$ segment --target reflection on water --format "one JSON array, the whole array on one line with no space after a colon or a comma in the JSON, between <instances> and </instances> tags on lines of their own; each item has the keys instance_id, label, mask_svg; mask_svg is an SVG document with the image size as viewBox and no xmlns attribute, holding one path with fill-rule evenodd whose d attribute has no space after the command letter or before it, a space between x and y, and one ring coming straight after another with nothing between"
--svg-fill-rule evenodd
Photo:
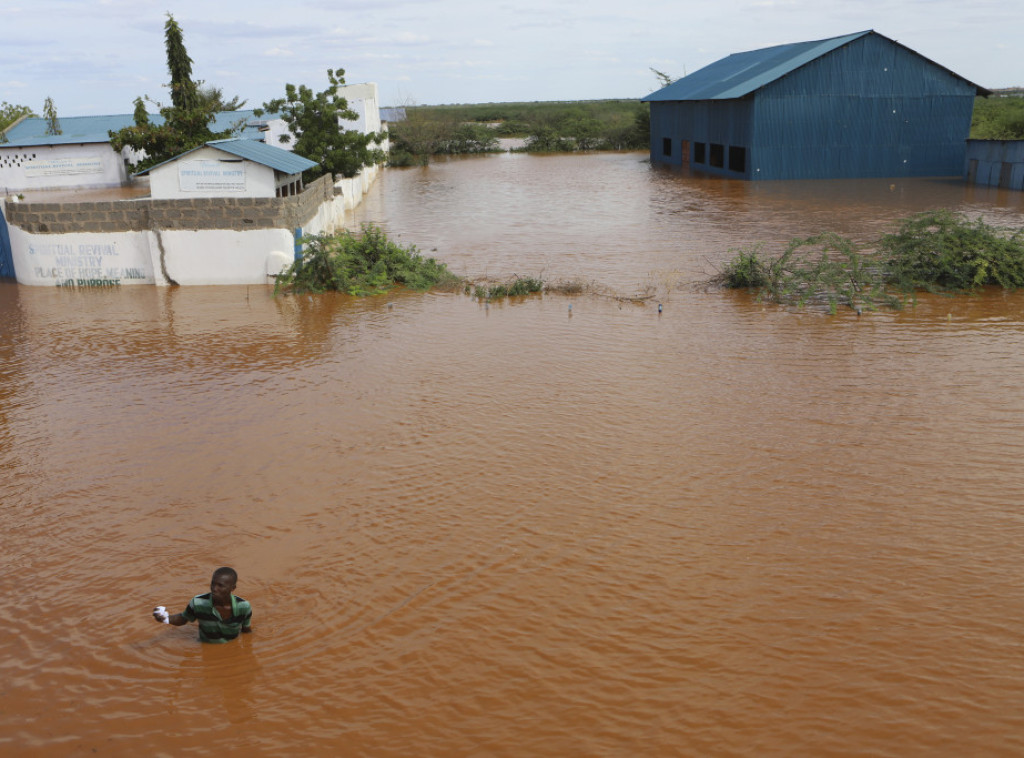
<instances>
[{"instance_id":1,"label":"reflection on water","mask_svg":"<svg viewBox=\"0 0 1024 758\"><path fill-rule=\"evenodd\" d=\"M833 316L765 308L745 295L681 288L739 245L831 228L866 241L907 212L943 204L1020 225L1020 200L943 181L740 184L653 170L635 154L576 157L496 156L386 173L360 214L471 275L583 276L620 295L655 282L664 310L597 295L569 299L553 296L482 306L466 296L399 293L363 301L335 295L276 299L263 287L67 290L0 285L0 608L7 630L0 645L0 751L30 755L223 754L479 755L1019 755L1022 751L1024 579L1017 557L1022 518L1024 294L988 292L976 297L925 296L904 312ZM239 569L238 593L253 602L255 633L227 646L200 646L193 629L153 624L152 606L182 607L222 563Z\"/></svg>"}]
</instances>

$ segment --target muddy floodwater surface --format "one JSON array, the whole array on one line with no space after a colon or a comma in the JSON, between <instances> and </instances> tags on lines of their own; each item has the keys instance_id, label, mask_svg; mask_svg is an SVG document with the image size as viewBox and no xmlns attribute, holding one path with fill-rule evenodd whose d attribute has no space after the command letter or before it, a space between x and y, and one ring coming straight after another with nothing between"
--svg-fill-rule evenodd
<instances>
[{"instance_id":1,"label":"muddy floodwater surface","mask_svg":"<svg viewBox=\"0 0 1024 758\"><path fill-rule=\"evenodd\" d=\"M519 275L588 282L588 292L481 304L465 294L276 297L264 287L123 288L91 291L0 285L0 749L3 755L702 756L1017 756L1024 753L1024 390L1024 294L991 291L963 297L927 295L902 312L832 314L767 307L749 295L694 287L738 247L832 230L866 243L912 212L946 206L1005 225L1024 226L1021 194L969 188L953 180L740 183L651 168L638 152L582 156L488 156L384 173L357 214L469 277ZM158 604L178 612L222 564L239 570L238 594L253 603L255 633L225 645L200 645L194 627L159 626L148 614Z\"/></svg>"}]
</instances>

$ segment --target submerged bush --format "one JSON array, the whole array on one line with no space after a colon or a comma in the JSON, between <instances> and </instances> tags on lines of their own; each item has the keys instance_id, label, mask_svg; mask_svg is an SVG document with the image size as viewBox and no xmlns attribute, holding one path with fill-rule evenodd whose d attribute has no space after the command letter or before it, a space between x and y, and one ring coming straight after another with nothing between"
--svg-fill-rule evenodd
<instances>
[{"instance_id":1,"label":"submerged bush","mask_svg":"<svg viewBox=\"0 0 1024 758\"><path fill-rule=\"evenodd\" d=\"M415 246L401 246L391 241L380 227L367 223L358 235L346 230L338 234L309 236L303 239L304 248L302 256L277 277L275 292L297 293L339 291L354 295L381 294L397 284L422 291L438 285L452 285L460 280L443 264L422 256Z\"/></svg>"},{"instance_id":2,"label":"submerged bush","mask_svg":"<svg viewBox=\"0 0 1024 758\"><path fill-rule=\"evenodd\" d=\"M884 281L873 261L858 253L852 241L833 233L826 233L803 239L794 239L782 254L774 258L764 256L761 246L738 252L716 279L723 287L755 289L762 298L783 304L801 306L811 303L826 305L834 313L841 304L856 309L873 309L881 305L896 308L900 307L900 299L887 293Z\"/></svg>"},{"instance_id":3,"label":"submerged bush","mask_svg":"<svg viewBox=\"0 0 1024 758\"><path fill-rule=\"evenodd\" d=\"M516 277L508 282L489 285L476 285L473 293L478 299L486 300L522 296L542 292L544 287L543 280L527 277Z\"/></svg>"},{"instance_id":4,"label":"submerged bush","mask_svg":"<svg viewBox=\"0 0 1024 758\"><path fill-rule=\"evenodd\" d=\"M889 282L894 286L907 291L919 289L955 291L969 291L985 285L997 285L1007 289L1015 289L1024 286L1024 230L1012 232L988 225L981 219L972 221L964 215L946 210L936 210L919 214L904 220L897 232L883 236L879 243L879 252L883 257Z\"/></svg>"},{"instance_id":5,"label":"submerged bush","mask_svg":"<svg viewBox=\"0 0 1024 758\"><path fill-rule=\"evenodd\" d=\"M766 258L762 256L763 245L755 245L752 249L737 251L733 258L726 264L720 275L721 284L727 288L738 289L757 289L768 287L773 277L772 266L777 263L777 259Z\"/></svg>"},{"instance_id":6,"label":"submerged bush","mask_svg":"<svg viewBox=\"0 0 1024 758\"><path fill-rule=\"evenodd\" d=\"M841 304L855 308L902 307L902 296L919 290L942 291L969 291L985 285L998 285L1010 290L1024 286L1024 231L1009 232L943 209L919 214L903 220L896 232L881 237L873 254L860 254L852 241L832 233L792 241L780 256L767 256L760 245L736 253L712 282L725 287L757 290L759 297L783 304L801 306L811 302L824 303L833 311Z\"/></svg>"}]
</instances>

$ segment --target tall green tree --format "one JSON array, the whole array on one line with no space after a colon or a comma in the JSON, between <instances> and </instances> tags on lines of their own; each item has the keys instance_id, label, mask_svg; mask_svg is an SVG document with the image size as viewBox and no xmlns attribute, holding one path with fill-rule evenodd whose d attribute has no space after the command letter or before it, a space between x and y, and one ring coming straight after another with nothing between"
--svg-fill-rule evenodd
<instances>
[{"instance_id":1,"label":"tall green tree","mask_svg":"<svg viewBox=\"0 0 1024 758\"><path fill-rule=\"evenodd\" d=\"M183 111L187 111L195 109L199 103L197 84L192 80L192 60L188 54L184 44L183 33L180 26L169 12L165 24L165 42L168 68L171 80L169 85L172 103L173 107Z\"/></svg>"},{"instance_id":2,"label":"tall green tree","mask_svg":"<svg viewBox=\"0 0 1024 758\"><path fill-rule=\"evenodd\" d=\"M188 55L185 45L184 36L173 15L167 13L167 21L164 25L164 39L167 49L167 70L171 76L171 104L180 111L194 111L199 103L199 88L191 77L191 65L193 61Z\"/></svg>"},{"instance_id":3,"label":"tall green tree","mask_svg":"<svg viewBox=\"0 0 1024 758\"><path fill-rule=\"evenodd\" d=\"M44 102L43 113L47 123L46 135L58 135L62 134L56 107L51 97L46 97Z\"/></svg>"},{"instance_id":4,"label":"tall green tree","mask_svg":"<svg viewBox=\"0 0 1024 758\"><path fill-rule=\"evenodd\" d=\"M383 162L386 156L379 147L385 136L380 133L365 134L357 130L345 129L341 121L358 119L358 114L350 109L346 98L339 94L338 89L345 84L344 69L327 69L330 88L316 94L307 86L286 84L286 97L271 100L255 111L258 117L265 113L279 114L295 137L293 148L295 153L318 163L318 167L304 172L304 178L308 181L327 173L337 176L354 177L364 166ZM289 139L286 134L281 141Z\"/></svg>"},{"instance_id":5,"label":"tall green tree","mask_svg":"<svg viewBox=\"0 0 1024 758\"><path fill-rule=\"evenodd\" d=\"M126 147L142 152L146 155L136 166L136 170L143 170L213 140L226 138L243 126L241 121L225 131L213 132L210 127L219 109L219 100L202 98L199 93L199 84L192 79L192 61L185 48L182 30L169 12L165 26L165 43L170 82L171 105L158 109L165 122L158 125L151 123L142 98L135 99L134 125L110 134L112 147L119 152Z\"/></svg>"}]
</instances>

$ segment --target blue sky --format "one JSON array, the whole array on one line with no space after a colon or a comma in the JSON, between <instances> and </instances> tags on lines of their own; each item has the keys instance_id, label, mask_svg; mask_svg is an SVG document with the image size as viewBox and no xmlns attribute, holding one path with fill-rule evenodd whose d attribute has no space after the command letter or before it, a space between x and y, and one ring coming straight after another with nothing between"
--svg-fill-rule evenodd
<instances>
[{"instance_id":1,"label":"blue sky","mask_svg":"<svg viewBox=\"0 0 1024 758\"><path fill-rule=\"evenodd\" d=\"M873 29L988 89L1024 84L1024 3L1019 0L580 0L441 0L434 2L391 0L205 0L0 0L0 100L27 105L41 113L44 97L53 97L59 116L129 113L138 94L166 102L167 73L163 37L164 16L169 10L182 26L195 77L249 100L248 108L282 95L287 82L325 89L327 68L345 68L348 83L377 82L384 105L639 98L658 88L652 68L680 77L734 52Z\"/></svg>"}]
</instances>

